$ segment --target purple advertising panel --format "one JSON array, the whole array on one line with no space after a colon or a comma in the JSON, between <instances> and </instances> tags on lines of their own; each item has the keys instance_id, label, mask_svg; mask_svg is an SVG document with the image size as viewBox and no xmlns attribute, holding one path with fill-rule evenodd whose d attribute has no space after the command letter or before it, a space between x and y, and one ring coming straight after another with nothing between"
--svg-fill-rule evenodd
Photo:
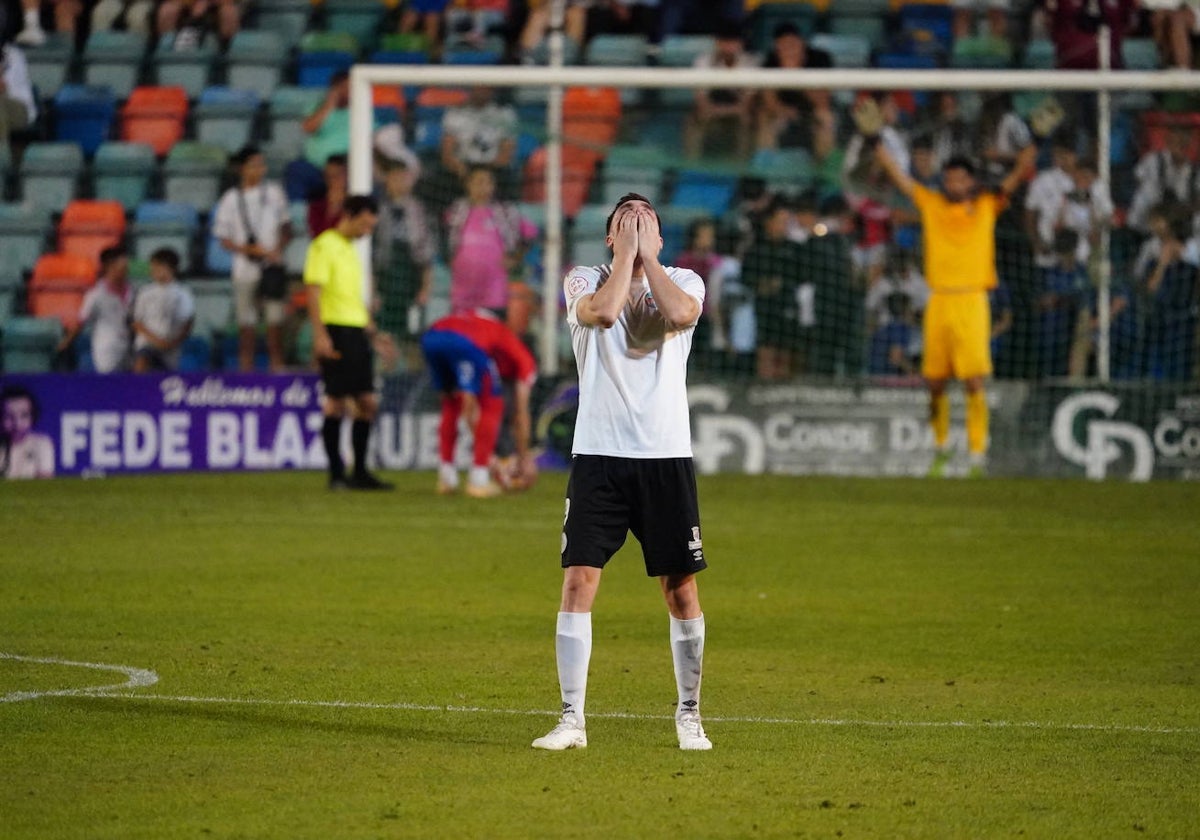
<instances>
[{"instance_id":1,"label":"purple advertising panel","mask_svg":"<svg viewBox=\"0 0 1200 840\"><path fill-rule=\"evenodd\" d=\"M278 376L247 374L172 374L164 375L9 375L0 377L0 473L9 478L174 471L318 469L326 464L320 436L321 424L319 381L315 375Z\"/></svg>"}]
</instances>

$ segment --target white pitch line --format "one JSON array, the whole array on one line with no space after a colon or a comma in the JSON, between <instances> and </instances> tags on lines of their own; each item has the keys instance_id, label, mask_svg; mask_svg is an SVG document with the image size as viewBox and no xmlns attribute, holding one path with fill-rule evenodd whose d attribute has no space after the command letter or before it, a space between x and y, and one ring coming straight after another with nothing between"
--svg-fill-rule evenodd
<instances>
[{"instance_id":1,"label":"white pitch line","mask_svg":"<svg viewBox=\"0 0 1200 840\"><path fill-rule=\"evenodd\" d=\"M26 692L14 692L0 697L0 702L20 702L45 697L68 696L84 696L119 690L152 686L160 681L157 674L150 670L126 666L73 661L46 657L30 657L0 652L0 659L36 664L76 667L124 674L127 678L126 682L104 686L89 686L84 688Z\"/></svg>"},{"instance_id":2,"label":"white pitch line","mask_svg":"<svg viewBox=\"0 0 1200 840\"><path fill-rule=\"evenodd\" d=\"M121 684L61 690L11 693L0 697L0 702L17 702L44 698L71 697L216 705L408 711L443 713L462 713L533 717L552 717L559 714L558 710L538 709L523 709L401 702L384 703L361 701L243 698L133 693L128 690L155 685L158 681L158 675L150 670L126 666L21 656L0 652L0 658L37 664L81 667L125 674L129 679ZM850 719L741 716L705 716L706 723L759 724L802 726L937 729L1009 729L1174 735L1199 735L1200 727L1165 727L1141 725L1060 723L1027 721L893 721ZM674 715L622 712L589 713L592 718L632 720L672 720Z\"/></svg>"}]
</instances>

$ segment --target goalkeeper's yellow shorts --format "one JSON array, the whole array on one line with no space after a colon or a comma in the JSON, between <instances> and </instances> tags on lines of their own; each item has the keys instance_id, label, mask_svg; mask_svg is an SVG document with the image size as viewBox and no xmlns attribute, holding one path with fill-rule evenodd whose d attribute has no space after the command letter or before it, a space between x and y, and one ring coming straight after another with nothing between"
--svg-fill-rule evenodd
<instances>
[{"instance_id":1,"label":"goalkeeper's yellow shorts","mask_svg":"<svg viewBox=\"0 0 1200 840\"><path fill-rule=\"evenodd\" d=\"M933 292L924 313L922 375L930 379L938 379L986 377L992 373L990 341L991 331L991 316L987 291Z\"/></svg>"}]
</instances>

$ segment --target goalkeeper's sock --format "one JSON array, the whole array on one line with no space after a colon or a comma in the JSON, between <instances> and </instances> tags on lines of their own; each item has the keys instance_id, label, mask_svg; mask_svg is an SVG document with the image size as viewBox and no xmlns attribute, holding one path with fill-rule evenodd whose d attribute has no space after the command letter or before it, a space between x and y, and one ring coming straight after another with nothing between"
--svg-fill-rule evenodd
<instances>
[{"instance_id":1,"label":"goalkeeper's sock","mask_svg":"<svg viewBox=\"0 0 1200 840\"><path fill-rule=\"evenodd\" d=\"M940 451L945 450L948 441L950 426L950 418L949 399L947 393L943 392L939 394L930 396L930 421L933 431L935 447Z\"/></svg>"},{"instance_id":2,"label":"goalkeeper's sock","mask_svg":"<svg viewBox=\"0 0 1200 840\"><path fill-rule=\"evenodd\" d=\"M987 451L989 424L989 409L985 391L981 388L975 392L966 394L966 420L968 451L972 456L980 457Z\"/></svg>"},{"instance_id":3,"label":"goalkeeper's sock","mask_svg":"<svg viewBox=\"0 0 1200 840\"><path fill-rule=\"evenodd\" d=\"M591 612L583 613L559 612L557 617L556 640L556 660L562 700L562 715L573 715L580 727L584 727L584 708L588 670L592 645Z\"/></svg>"},{"instance_id":4,"label":"goalkeeper's sock","mask_svg":"<svg viewBox=\"0 0 1200 840\"><path fill-rule=\"evenodd\" d=\"M352 423L351 435L356 475L363 475L367 473L367 454L371 425L370 421L363 419L355 419Z\"/></svg>"},{"instance_id":5,"label":"goalkeeper's sock","mask_svg":"<svg viewBox=\"0 0 1200 840\"><path fill-rule=\"evenodd\" d=\"M328 463L329 475L331 479L340 479L344 477L345 470L340 451L340 434L342 422L342 417L325 416L322 428L322 438Z\"/></svg>"},{"instance_id":6,"label":"goalkeeper's sock","mask_svg":"<svg viewBox=\"0 0 1200 840\"><path fill-rule=\"evenodd\" d=\"M461 411L461 402L457 394L442 395L439 431L439 455L442 463L452 463L457 442L459 420Z\"/></svg>"},{"instance_id":7,"label":"goalkeeper's sock","mask_svg":"<svg viewBox=\"0 0 1200 840\"><path fill-rule=\"evenodd\" d=\"M676 712L677 716L699 712L699 704L705 634L704 616L702 615L694 619L680 619L670 616L670 637L673 661L679 700Z\"/></svg>"}]
</instances>

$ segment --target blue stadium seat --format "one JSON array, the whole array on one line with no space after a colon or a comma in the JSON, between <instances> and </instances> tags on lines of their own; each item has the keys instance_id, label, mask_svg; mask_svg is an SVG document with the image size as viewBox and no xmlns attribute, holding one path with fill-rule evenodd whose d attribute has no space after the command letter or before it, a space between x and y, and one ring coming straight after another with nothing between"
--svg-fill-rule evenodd
<instances>
[{"instance_id":1,"label":"blue stadium seat","mask_svg":"<svg viewBox=\"0 0 1200 840\"><path fill-rule=\"evenodd\" d=\"M296 74L297 84L303 87L327 87L332 76L341 71L348 71L356 60L359 52L358 41L352 36L344 33L332 32L309 32L302 39L296 65Z\"/></svg>"},{"instance_id":2,"label":"blue stadium seat","mask_svg":"<svg viewBox=\"0 0 1200 840\"><path fill-rule=\"evenodd\" d=\"M923 70L937 69L939 65L937 58L932 55L901 52L886 52L875 57L875 66L884 69Z\"/></svg>"},{"instance_id":3,"label":"blue stadium seat","mask_svg":"<svg viewBox=\"0 0 1200 840\"><path fill-rule=\"evenodd\" d=\"M950 52L953 41L953 9L947 5L931 3L916 3L903 5L899 11L899 22L901 33L912 43L914 51L945 55Z\"/></svg>"},{"instance_id":4,"label":"blue stadium seat","mask_svg":"<svg viewBox=\"0 0 1200 840\"><path fill-rule=\"evenodd\" d=\"M206 271L213 274L228 276L232 271L232 254L223 247L218 239L209 231L206 239L204 260Z\"/></svg>"},{"instance_id":5,"label":"blue stadium seat","mask_svg":"<svg viewBox=\"0 0 1200 840\"><path fill-rule=\"evenodd\" d=\"M58 90L53 99L55 140L77 143L83 150L85 155L91 156L109 136L116 114L116 98L110 88L84 85L66 85Z\"/></svg>"},{"instance_id":6,"label":"blue stadium seat","mask_svg":"<svg viewBox=\"0 0 1200 840\"><path fill-rule=\"evenodd\" d=\"M154 251L163 247L170 247L179 254L182 261L181 268L186 273L192 270L192 244L199 227L199 214L197 209L187 204L173 202L147 201L138 205L134 213L134 219L129 231L132 256L137 259L147 260Z\"/></svg>"},{"instance_id":7,"label":"blue stadium seat","mask_svg":"<svg viewBox=\"0 0 1200 840\"><path fill-rule=\"evenodd\" d=\"M737 184L737 176L702 171L684 170L678 173L670 202L672 206L681 207L704 208L709 214L719 217L728 210L733 200Z\"/></svg>"},{"instance_id":8,"label":"blue stadium seat","mask_svg":"<svg viewBox=\"0 0 1200 840\"><path fill-rule=\"evenodd\" d=\"M97 150L93 163L93 185L96 198L118 200L129 211L145 199L149 192L151 181L155 173L157 161L153 148L146 144L125 142L105 142Z\"/></svg>"},{"instance_id":9,"label":"blue stadium seat","mask_svg":"<svg viewBox=\"0 0 1200 840\"><path fill-rule=\"evenodd\" d=\"M212 368L212 347L207 337L193 334L186 339L181 347L181 352L178 370L182 372L206 372Z\"/></svg>"}]
</instances>

